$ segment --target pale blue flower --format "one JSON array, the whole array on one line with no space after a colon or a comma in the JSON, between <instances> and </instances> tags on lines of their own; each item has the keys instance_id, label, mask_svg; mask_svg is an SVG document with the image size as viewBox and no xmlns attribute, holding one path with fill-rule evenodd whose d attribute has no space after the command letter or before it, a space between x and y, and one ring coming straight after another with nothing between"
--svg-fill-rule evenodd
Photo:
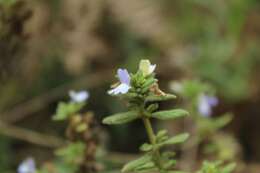
<instances>
[{"instance_id":1,"label":"pale blue flower","mask_svg":"<svg viewBox=\"0 0 260 173\"><path fill-rule=\"evenodd\" d=\"M85 101L89 98L89 93L86 91L81 91L77 92L72 90L72 91L69 92L69 96L70 96L72 102L81 103Z\"/></svg>"},{"instance_id":2,"label":"pale blue flower","mask_svg":"<svg viewBox=\"0 0 260 173\"><path fill-rule=\"evenodd\" d=\"M217 105L218 103L218 99L216 97L210 96L203 94L199 97L198 110L202 116L207 117L211 116L212 115L212 111L213 107Z\"/></svg>"},{"instance_id":3,"label":"pale blue flower","mask_svg":"<svg viewBox=\"0 0 260 173\"><path fill-rule=\"evenodd\" d=\"M25 160L18 166L18 168L17 172L20 173L35 173L36 171L36 167L34 159L30 158L29 158Z\"/></svg>"},{"instance_id":4,"label":"pale blue flower","mask_svg":"<svg viewBox=\"0 0 260 173\"><path fill-rule=\"evenodd\" d=\"M126 94L129 90L131 88L130 83L130 76L127 70L125 69L118 69L117 74L117 75L119 79L120 83L117 87L112 89L108 91L108 94L115 95L122 94Z\"/></svg>"}]
</instances>

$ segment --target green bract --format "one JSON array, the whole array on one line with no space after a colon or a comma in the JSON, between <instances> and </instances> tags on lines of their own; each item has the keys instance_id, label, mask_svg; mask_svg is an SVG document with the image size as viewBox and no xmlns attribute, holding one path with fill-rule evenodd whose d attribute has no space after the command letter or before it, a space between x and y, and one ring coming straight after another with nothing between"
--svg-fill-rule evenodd
<instances>
[{"instance_id":1,"label":"green bract","mask_svg":"<svg viewBox=\"0 0 260 173\"><path fill-rule=\"evenodd\" d=\"M163 173L172 173L176 172L175 170L176 160L172 157L176 156L174 152L161 152L161 148L170 145L178 144L184 142L190 136L186 133L181 134L173 137L169 137L166 130L161 130L155 135L151 124L150 119L153 118L161 120L168 120L183 117L188 115L187 111L180 109L174 109L168 110L158 111L159 106L159 102L175 99L177 97L174 95L165 93L159 89L158 81L155 77L154 70L157 65L151 65L150 60L142 60L139 65L139 69L136 73L129 75L131 76L130 83L131 87L127 93L118 95L120 97L127 101L129 110L128 112L118 113L114 115L106 117L103 121L104 124L112 125L117 124L122 124L130 122L137 119L142 120L146 129L149 139L149 143L145 143L141 145L140 150L145 153L144 156L140 157L140 158L130 162L123 167L122 172L150 172L155 171Z\"/></svg>"}]
</instances>

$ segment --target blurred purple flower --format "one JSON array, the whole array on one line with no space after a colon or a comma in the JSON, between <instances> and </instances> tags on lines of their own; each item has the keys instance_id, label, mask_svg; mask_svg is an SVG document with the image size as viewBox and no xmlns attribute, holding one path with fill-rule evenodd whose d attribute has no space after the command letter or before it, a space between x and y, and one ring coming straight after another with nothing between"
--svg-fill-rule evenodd
<instances>
[{"instance_id":1,"label":"blurred purple flower","mask_svg":"<svg viewBox=\"0 0 260 173\"><path fill-rule=\"evenodd\" d=\"M122 94L126 94L131 87L130 84L130 76L127 70L125 69L118 69L117 73L120 83L117 87L108 91L108 94L115 95Z\"/></svg>"},{"instance_id":2,"label":"blurred purple flower","mask_svg":"<svg viewBox=\"0 0 260 173\"><path fill-rule=\"evenodd\" d=\"M218 104L218 99L216 97L210 96L203 94L199 97L198 111L200 112L202 116L207 117L211 116L212 114L212 108Z\"/></svg>"},{"instance_id":3,"label":"blurred purple flower","mask_svg":"<svg viewBox=\"0 0 260 173\"><path fill-rule=\"evenodd\" d=\"M69 92L69 95L72 101L73 102L80 103L86 101L89 97L89 93L86 91L81 91L77 92L72 90L72 91Z\"/></svg>"},{"instance_id":4,"label":"blurred purple flower","mask_svg":"<svg viewBox=\"0 0 260 173\"><path fill-rule=\"evenodd\" d=\"M34 159L30 158L28 158L22 162L21 163L18 167L18 173L34 173L36 172L36 168Z\"/></svg>"}]
</instances>

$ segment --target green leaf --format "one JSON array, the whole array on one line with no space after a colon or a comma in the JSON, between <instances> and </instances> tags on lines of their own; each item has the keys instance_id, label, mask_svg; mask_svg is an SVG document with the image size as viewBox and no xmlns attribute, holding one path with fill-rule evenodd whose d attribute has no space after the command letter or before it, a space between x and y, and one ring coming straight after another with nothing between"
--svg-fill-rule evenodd
<instances>
[{"instance_id":1,"label":"green leaf","mask_svg":"<svg viewBox=\"0 0 260 173\"><path fill-rule=\"evenodd\" d=\"M225 114L225 115L218 118L214 119L214 125L215 129L217 129L221 128L225 126L232 121L233 117L231 114Z\"/></svg>"},{"instance_id":2,"label":"green leaf","mask_svg":"<svg viewBox=\"0 0 260 173\"><path fill-rule=\"evenodd\" d=\"M155 104L152 104L147 107L147 111L151 113L157 110L159 106L156 102Z\"/></svg>"},{"instance_id":3,"label":"green leaf","mask_svg":"<svg viewBox=\"0 0 260 173\"><path fill-rule=\"evenodd\" d=\"M174 109L172 110L162 111L156 112L151 115L153 118L162 119L160 120L174 119L178 118L183 117L189 114L187 111L180 109Z\"/></svg>"},{"instance_id":4,"label":"green leaf","mask_svg":"<svg viewBox=\"0 0 260 173\"><path fill-rule=\"evenodd\" d=\"M182 133L184 134L180 134L176 136L172 137L167 140L163 142L158 144L157 147L161 147L167 145L171 145L175 144L182 143L188 139L189 135L188 133Z\"/></svg>"},{"instance_id":5,"label":"green leaf","mask_svg":"<svg viewBox=\"0 0 260 173\"><path fill-rule=\"evenodd\" d=\"M150 162L144 164L134 169L134 171L143 172L147 171L151 171L151 169L156 169L156 167L154 163L155 162L150 161Z\"/></svg>"},{"instance_id":6,"label":"green leaf","mask_svg":"<svg viewBox=\"0 0 260 173\"><path fill-rule=\"evenodd\" d=\"M228 165L223 168L222 171L224 173L230 173L235 170L236 166L236 164L234 163L232 163Z\"/></svg>"},{"instance_id":7,"label":"green leaf","mask_svg":"<svg viewBox=\"0 0 260 173\"><path fill-rule=\"evenodd\" d=\"M132 161L128 163L123 167L122 172L128 172L133 171L139 167L140 167L146 164L151 162L152 160L152 156L148 154L143 156L138 159Z\"/></svg>"},{"instance_id":8,"label":"green leaf","mask_svg":"<svg viewBox=\"0 0 260 173\"><path fill-rule=\"evenodd\" d=\"M149 78L149 80L148 78L144 84L143 84L142 88L142 92L144 92L148 91L151 87L151 85L155 83L157 80L153 78Z\"/></svg>"},{"instance_id":9,"label":"green leaf","mask_svg":"<svg viewBox=\"0 0 260 173\"><path fill-rule=\"evenodd\" d=\"M127 112L115 114L111 116L105 118L102 122L105 124L111 125L118 124L122 124L130 122L138 118L139 116L138 112L136 111L130 111L128 112Z\"/></svg>"},{"instance_id":10,"label":"green leaf","mask_svg":"<svg viewBox=\"0 0 260 173\"><path fill-rule=\"evenodd\" d=\"M74 163L78 161L79 160L83 159L85 147L86 147L84 143L78 142L76 143L72 143L65 147L60 149L56 150L55 154L61 159L67 163Z\"/></svg>"},{"instance_id":11,"label":"green leaf","mask_svg":"<svg viewBox=\"0 0 260 173\"><path fill-rule=\"evenodd\" d=\"M177 161L175 160L169 160L165 162L163 166L165 168L163 169L168 169L172 168L176 165Z\"/></svg>"},{"instance_id":12,"label":"green leaf","mask_svg":"<svg viewBox=\"0 0 260 173\"><path fill-rule=\"evenodd\" d=\"M140 147L141 152L142 151L147 152L152 150L153 148L153 146L151 144L145 143Z\"/></svg>"},{"instance_id":13,"label":"green leaf","mask_svg":"<svg viewBox=\"0 0 260 173\"><path fill-rule=\"evenodd\" d=\"M171 99L175 99L177 97L174 95L170 94L167 94L159 96L157 95L151 95L147 97L145 101L148 102L164 101L171 100Z\"/></svg>"},{"instance_id":14,"label":"green leaf","mask_svg":"<svg viewBox=\"0 0 260 173\"><path fill-rule=\"evenodd\" d=\"M156 141L158 142L162 142L168 139L169 138L167 134L167 130L161 130L157 133L156 137Z\"/></svg>"},{"instance_id":15,"label":"green leaf","mask_svg":"<svg viewBox=\"0 0 260 173\"><path fill-rule=\"evenodd\" d=\"M77 103L71 102L67 103L63 102L60 102L58 105L56 112L57 113L53 116L53 120L60 121L60 120L64 120L68 118L72 115L76 113L82 109L85 104L86 103Z\"/></svg>"}]
</instances>

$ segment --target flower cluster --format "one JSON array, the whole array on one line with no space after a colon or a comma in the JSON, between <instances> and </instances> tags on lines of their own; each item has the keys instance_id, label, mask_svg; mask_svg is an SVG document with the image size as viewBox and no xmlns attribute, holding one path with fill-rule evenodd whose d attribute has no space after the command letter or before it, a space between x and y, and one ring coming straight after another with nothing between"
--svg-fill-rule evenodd
<instances>
[{"instance_id":1,"label":"flower cluster","mask_svg":"<svg viewBox=\"0 0 260 173\"><path fill-rule=\"evenodd\" d=\"M115 84L117 85L112 88L114 89L109 90L108 93L112 95L126 94L132 88L131 79L129 72L125 69L121 69L120 67L117 72L117 76L119 80L119 83ZM143 76L144 77L148 76L153 73L156 67L156 65L152 65L149 60L142 60L140 63L139 68L139 72L141 72Z\"/></svg>"}]
</instances>

